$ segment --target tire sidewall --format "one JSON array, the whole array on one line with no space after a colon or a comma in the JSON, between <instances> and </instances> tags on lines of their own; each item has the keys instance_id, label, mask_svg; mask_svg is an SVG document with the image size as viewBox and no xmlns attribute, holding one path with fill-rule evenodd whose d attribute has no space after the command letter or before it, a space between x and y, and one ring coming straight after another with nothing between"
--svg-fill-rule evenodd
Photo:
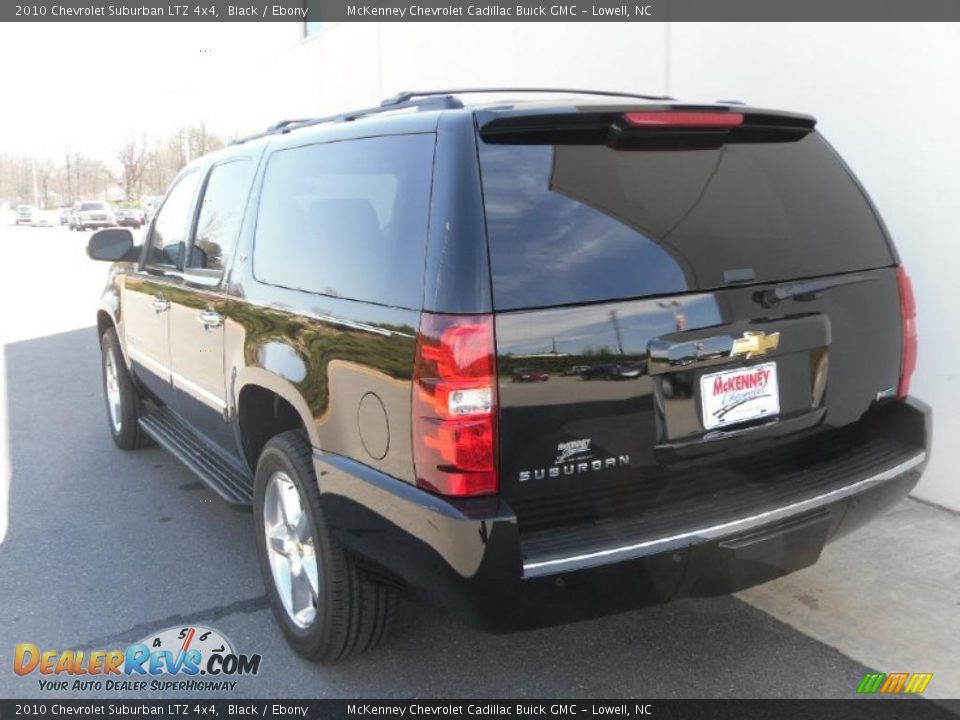
<instances>
[{"instance_id":1,"label":"tire sidewall","mask_svg":"<svg viewBox=\"0 0 960 720\"><path fill-rule=\"evenodd\" d=\"M139 418L139 399L128 374L115 329L111 328L102 335L101 342L101 380L107 423L114 442L122 449L132 449L137 446L139 429L137 425ZM111 419L106 383L106 360L110 353L117 373L117 378L120 394L120 431L115 428Z\"/></svg>"},{"instance_id":2,"label":"tire sidewall","mask_svg":"<svg viewBox=\"0 0 960 720\"><path fill-rule=\"evenodd\" d=\"M254 510L258 558L265 587L276 618L289 642L297 651L312 657L332 642L333 620L331 616L330 577L337 570L331 566L330 545L322 512L318 506L319 495L316 489L311 492L308 483L317 484L312 471L304 478L304 471L274 439L266 446L258 463L254 486ZM269 479L276 471L282 471L291 479L300 495L301 504L309 519L314 540L317 563L319 592L317 612L313 622L306 628L298 627L290 618L277 591L266 546L264 508L266 490Z\"/></svg>"}]
</instances>

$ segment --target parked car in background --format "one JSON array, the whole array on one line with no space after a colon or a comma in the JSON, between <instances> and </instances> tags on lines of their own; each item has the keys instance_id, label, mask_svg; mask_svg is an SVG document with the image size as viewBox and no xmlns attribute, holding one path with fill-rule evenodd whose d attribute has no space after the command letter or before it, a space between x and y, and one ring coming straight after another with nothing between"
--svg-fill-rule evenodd
<instances>
[{"instance_id":1,"label":"parked car in background","mask_svg":"<svg viewBox=\"0 0 960 720\"><path fill-rule=\"evenodd\" d=\"M32 224L35 227L53 227L55 218L54 211L49 211L37 210L34 214L34 218Z\"/></svg>"},{"instance_id":2,"label":"parked car in background","mask_svg":"<svg viewBox=\"0 0 960 720\"><path fill-rule=\"evenodd\" d=\"M123 208L117 210L115 214L116 224L120 226L139 228L143 226L147 221L144 211L138 208Z\"/></svg>"},{"instance_id":3,"label":"parked car in background","mask_svg":"<svg viewBox=\"0 0 960 720\"><path fill-rule=\"evenodd\" d=\"M646 364L643 360L631 363L611 363L588 367L580 373L581 378L588 380L604 379L607 380L621 380L634 379L639 377L646 373Z\"/></svg>"},{"instance_id":4,"label":"parked car in background","mask_svg":"<svg viewBox=\"0 0 960 720\"><path fill-rule=\"evenodd\" d=\"M866 192L806 115L728 104L690 105L667 98L542 96L516 100L475 103L461 93L404 93L373 109L281 125L192 162L175 179L141 246L125 227L99 231L87 243L90 258L115 262L96 314L107 424L116 446L130 451L152 440L181 460L228 503L252 508L256 553L276 619L294 650L313 660L336 661L375 646L386 636L399 590L488 629L506 632L690 597L731 593L812 565L828 542L847 535L906 496L917 483L929 453L931 409L908 395L917 355L916 312L910 281ZM548 376L514 363L553 364L528 353L563 346L572 362L598 362L581 375L623 380L648 372L649 381L520 384ZM234 541L212 523L203 541ZM215 593L200 577L191 589Z\"/></svg>"},{"instance_id":5,"label":"parked car in background","mask_svg":"<svg viewBox=\"0 0 960 720\"><path fill-rule=\"evenodd\" d=\"M640 377L645 374L647 369L646 362L639 361L634 363L618 364L614 367L614 379L635 379Z\"/></svg>"},{"instance_id":6,"label":"parked car in background","mask_svg":"<svg viewBox=\"0 0 960 720\"><path fill-rule=\"evenodd\" d=\"M517 368L512 371L512 378L514 382L544 382L550 380L550 375L546 372L542 370L530 368Z\"/></svg>"},{"instance_id":7,"label":"parked car in background","mask_svg":"<svg viewBox=\"0 0 960 720\"><path fill-rule=\"evenodd\" d=\"M71 221L69 225L71 230L81 230L110 227L116 224L115 216L109 204L103 201L82 201L76 205L71 216Z\"/></svg>"},{"instance_id":8,"label":"parked car in background","mask_svg":"<svg viewBox=\"0 0 960 720\"><path fill-rule=\"evenodd\" d=\"M600 365L584 366L580 373L580 377L584 380L610 379L614 366L611 364L598 364Z\"/></svg>"},{"instance_id":9,"label":"parked car in background","mask_svg":"<svg viewBox=\"0 0 960 720\"><path fill-rule=\"evenodd\" d=\"M37 207L30 205L20 205L16 207L15 214L15 225L31 225L34 223L37 212Z\"/></svg>"},{"instance_id":10,"label":"parked car in background","mask_svg":"<svg viewBox=\"0 0 960 720\"><path fill-rule=\"evenodd\" d=\"M588 370L590 366L586 365L578 365L567 368L562 374L569 377L581 375L584 371Z\"/></svg>"}]
</instances>

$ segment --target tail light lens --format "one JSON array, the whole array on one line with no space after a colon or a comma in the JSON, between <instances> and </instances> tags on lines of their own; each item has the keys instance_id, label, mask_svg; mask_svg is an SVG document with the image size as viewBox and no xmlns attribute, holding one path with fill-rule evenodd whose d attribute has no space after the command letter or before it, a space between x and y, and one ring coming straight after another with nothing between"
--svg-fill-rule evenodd
<instances>
[{"instance_id":1,"label":"tail light lens","mask_svg":"<svg viewBox=\"0 0 960 720\"><path fill-rule=\"evenodd\" d=\"M625 113L624 118L628 124L638 127L677 127L700 128L723 128L736 127L742 125L744 118L743 113L724 111L642 111Z\"/></svg>"},{"instance_id":2,"label":"tail light lens","mask_svg":"<svg viewBox=\"0 0 960 720\"><path fill-rule=\"evenodd\" d=\"M497 412L496 367L493 319L491 315L457 316L423 313L418 339L414 374L412 412L413 454L417 485L430 491L452 496L476 496L496 493L499 487L496 463L496 422Z\"/></svg>"},{"instance_id":3,"label":"tail light lens","mask_svg":"<svg viewBox=\"0 0 960 720\"><path fill-rule=\"evenodd\" d=\"M898 389L898 397L904 398L908 395L912 375L916 367L918 350L918 336L916 320L916 306L911 280L902 266L897 266L896 274L899 293L902 327L902 347L901 368Z\"/></svg>"}]
</instances>

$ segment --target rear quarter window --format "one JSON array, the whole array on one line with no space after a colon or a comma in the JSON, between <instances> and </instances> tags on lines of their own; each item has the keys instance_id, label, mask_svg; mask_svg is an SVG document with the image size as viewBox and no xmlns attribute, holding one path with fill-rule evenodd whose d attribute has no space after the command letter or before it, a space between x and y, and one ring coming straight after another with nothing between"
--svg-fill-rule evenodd
<instances>
[{"instance_id":1,"label":"rear quarter window","mask_svg":"<svg viewBox=\"0 0 960 720\"><path fill-rule=\"evenodd\" d=\"M271 155L266 168L259 203L253 258L255 277L261 282L310 292L400 307L419 308L422 303L422 285L435 140L432 134L372 137L278 150Z\"/></svg>"},{"instance_id":2,"label":"rear quarter window","mask_svg":"<svg viewBox=\"0 0 960 720\"><path fill-rule=\"evenodd\" d=\"M817 132L797 141L738 144L702 149L618 150L596 145L498 145L480 141L480 159L496 309L507 310L707 290L723 286L730 270L760 283L854 271L890 265L894 260L877 216L848 171Z\"/></svg>"}]
</instances>

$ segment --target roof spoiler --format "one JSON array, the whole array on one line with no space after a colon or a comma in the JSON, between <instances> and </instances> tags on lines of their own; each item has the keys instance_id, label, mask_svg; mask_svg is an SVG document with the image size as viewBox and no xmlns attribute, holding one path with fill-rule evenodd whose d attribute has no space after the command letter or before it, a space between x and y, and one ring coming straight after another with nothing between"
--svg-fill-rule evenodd
<instances>
[{"instance_id":1,"label":"roof spoiler","mask_svg":"<svg viewBox=\"0 0 960 720\"><path fill-rule=\"evenodd\" d=\"M478 112L479 132L484 141L499 144L604 144L617 149L685 148L711 146L734 143L787 142L799 140L815 129L816 121L812 116L743 107L672 105L666 106L623 107L567 112Z\"/></svg>"}]
</instances>

